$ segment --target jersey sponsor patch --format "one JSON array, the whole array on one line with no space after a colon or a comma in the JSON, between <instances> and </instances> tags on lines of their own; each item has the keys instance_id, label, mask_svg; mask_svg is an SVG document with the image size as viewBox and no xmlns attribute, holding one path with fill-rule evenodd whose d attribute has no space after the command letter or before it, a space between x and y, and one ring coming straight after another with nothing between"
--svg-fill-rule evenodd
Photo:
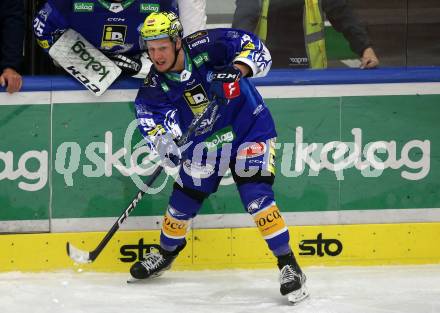
<instances>
[{"instance_id":1,"label":"jersey sponsor patch","mask_svg":"<svg viewBox=\"0 0 440 313\"><path fill-rule=\"evenodd\" d=\"M200 54L193 58L193 61L196 67L198 68L204 63L209 61L209 56L207 52L204 52Z\"/></svg>"},{"instance_id":2,"label":"jersey sponsor patch","mask_svg":"<svg viewBox=\"0 0 440 313\"><path fill-rule=\"evenodd\" d=\"M210 42L210 41L209 37L203 37L205 38L201 38L194 41L190 44L188 45L189 49L192 49L202 44L205 44Z\"/></svg>"},{"instance_id":3,"label":"jersey sponsor patch","mask_svg":"<svg viewBox=\"0 0 440 313\"><path fill-rule=\"evenodd\" d=\"M180 220L174 217L167 211L167 212L164 217L162 225L162 231L165 236L169 238L176 239L184 238L186 234L188 228L189 222L189 220Z\"/></svg>"},{"instance_id":4,"label":"jersey sponsor patch","mask_svg":"<svg viewBox=\"0 0 440 313\"><path fill-rule=\"evenodd\" d=\"M190 35L185 38L187 43L190 44L194 42L199 39L208 35L208 32L206 31L199 31Z\"/></svg>"},{"instance_id":5,"label":"jersey sponsor patch","mask_svg":"<svg viewBox=\"0 0 440 313\"><path fill-rule=\"evenodd\" d=\"M160 11L160 4L148 3L140 3L140 12L143 13L151 13L156 12L156 13Z\"/></svg>"},{"instance_id":6,"label":"jersey sponsor patch","mask_svg":"<svg viewBox=\"0 0 440 313\"><path fill-rule=\"evenodd\" d=\"M243 48L244 49L250 50L254 50L256 48L254 44L251 42L247 43Z\"/></svg>"},{"instance_id":7,"label":"jersey sponsor patch","mask_svg":"<svg viewBox=\"0 0 440 313\"><path fill-rule=\"evenodd\" d=\"M276 205L272 205L260 211L253 216L254 220L264 239L269 239L274 237L287 230L287 228L283 218L277 206Z\"/></svg>"},{"instance_id":8,"label":"jersey sponsor patch","mask_svg":"<svg viewBox=\"0 0 440 313\"><path fill-rule=\"evenodd\" d=\"M216 122L220 117L222 115L218 114L217 115L218 110L218 106L216 105L215 105L209 117L205 119L204 118L195 132L195 135L198 136L205 134L211 131L212 131L213 128Z\"/></svg>"},{"instance_id":9,"label":"jersey sponsor patch","mask_svg":"<svg viewBox=\"0 0 440 313\"><path fill-rule=\"evenodd\" d=\"M217 150L225 144L228 143L232 143L236 136L231 126L222 129L218 131L209 137L205 140L205 144L208 150L209 151L213 151Z\"/></svg>"},{"instance_id":10,"label":"jersey sponsor patch","mask_svg":"<svg viewBox=\"0 0 440 313\"><path fill-rule=\"evenodd\" d=\"M73 5L73 10L74 12L83 13L93 12L94 10L94 3L92 2L74 2Z\"/></svg>"},{"instance_id":11,"label":"jersey sponsor patch","mask_svg":"<svg viewBox=\"0 0 440 313\"><path fill-rule=\"evenodd\" d=\"M209 100L207 94L201 84L198 84L192 88L184 91L184 97L189 106L191 110L194 114L201 114L207 106L209 102Z\"/></svg>"},{"instance_id":12,"label":"jersey sponsor patch","mask_svg":"<svg viewBox=\"0 0 440 313\"><path fill-rule=\"evenodd\" d=\"M254 142L256 143L252 143L248 146L238 152L237 157L238 159L242 159L253 158L260 156L266 153L266 144L263 142Z\"/></svg>"},{"instance_id":13,"label":"jersey sponsor patch","mask_svg":"<svg viewBox=\"0 0 440 313\"><path fill-rule=\"evenodd\" d=\"M115 46L119 46L124 44L126 39L127 26L125 25L104 25L103 30L103 34L101 44L101 48L107 50L112 48Z\"/></svg>"},{"instance_id":14,"label":"jersey sponsor patch","mask_svg":"<svg viewBox=\"0 0 440 313\"><path fill-rule=\"evenodd\" d=\"M37 43L40 47L44 49L48 49L50 46L48 40L41 40L37 39Z\"/></svg>"}]
</instances>

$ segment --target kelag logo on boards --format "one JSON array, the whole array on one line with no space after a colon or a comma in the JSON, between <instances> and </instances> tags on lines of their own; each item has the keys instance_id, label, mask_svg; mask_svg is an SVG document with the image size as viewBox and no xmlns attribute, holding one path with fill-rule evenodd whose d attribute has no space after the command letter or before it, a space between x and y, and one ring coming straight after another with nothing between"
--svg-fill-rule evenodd
<instances>
[{"instance_id":1,"label":"kelag logo on boards","mask_svg":"<svg viewBox=\"0 0 440 313\"><path fill-rule=\"evenodd\" d=\"M144 244L144 241L142 237L138 242L137 244L129 244L121 246L120 250L120 254L124 257L120 257L121 262L128 263L130 263L139 260L144 260L145 253L149 253L155 250L158 250L160 245L156 244Z\"/></svg>"},{"instance_id":2,"label":"kelag logo on boards","mask_svg":"<svg viewBox=\"0 0 440 313\"><path fill-rule=\"evenodd\" d=\"M319 233L316 239L302 240L299 245L302 252L299 253L299 255L318 255L320 258L326 255L334 257L339 255L343 249L343 245L339 240L335 239L324 239L322 233Z\"/></svg>"},{"instance_id":3,"label":"kelag logo on boards","mask_svg":"<svg viewBox=\"0 0 440 313\"><path fill-rule=\"evenodd\" d=\"M50 155L48 150L12 151L3 151L4 147L0 146L0 190L4 180L16 181L19 189L32 192L42 190L49 180L49 160L53 157L53 174L63 176L66 187L73 187L77 174L90 178L111 177L116 174L137 179L135 183L141 190L144 185L140 177L150 176L159 165L155 156L144 143L133 144L131 140L138 131L138 120L133 120L127 127L124 137L124 146L116 146L121 134L116 134L117 139L113 139L114 135L112 131L104 131L103 141L91 141L85 147L74 141L64 141L57 147L52 147L53 155ZM431 163L431 141L415 139L407 141L385 140L363 143L362 138L364 131L358 128L352 129L353 142L330 141L326 143L304 142L303 127L297 127L294 142L277 142L273 148L279 154L280 174L285 178L295 178L306 176L315 177L325 170L334 172L337 180L344 180L344 172L349 169L359 171L362 176L376 178L385 173L389 175L397 171L401 178L410 181L421 181L429 175ZM202 87L200 86L189 94L194 102L195 108L203 110L207 100ZM213 137L206 143L214 149L218 144L230 141L232 134L228 133L221 137ZM160 192L165 185L165 181L158 187L146 189L149 194ZM213 114L205 124L206 128L215 122ZM230 179L223 184L232 184L234 180ZM387 182L389 178L385 178L381 183Z\"/></svg>"}]
</instances>

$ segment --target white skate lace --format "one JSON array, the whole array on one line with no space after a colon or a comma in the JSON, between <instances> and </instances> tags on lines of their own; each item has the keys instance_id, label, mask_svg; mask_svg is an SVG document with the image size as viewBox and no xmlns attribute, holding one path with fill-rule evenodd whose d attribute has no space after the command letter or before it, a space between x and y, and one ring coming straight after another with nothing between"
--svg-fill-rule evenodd
<instances>
[{"instance_id":1,"label":"white skate lace","mask_svg":"<svg viewBox=\"0 0 440 313\"><path fill-rule=\"evenodd\" d=\"M301 281L301 275L296 272L291 266L287 265L281 269L280 279L280 283L282 284L291 282L297 279L299 280L297 281Z\"/></svg>"},{"instance_id":2,"label":"white skate lace","mask_svg":"<svg viewBox=\"0 0 440 313\"><path fill-rule=\"evenodd\" d=\"M161 254L157 253L147 253L145 256L145 260L143 261L141 261L141 265L150 272L153 271L159 267L160 265L164 260L163 256Z\"/></svg>"}]
</instances>

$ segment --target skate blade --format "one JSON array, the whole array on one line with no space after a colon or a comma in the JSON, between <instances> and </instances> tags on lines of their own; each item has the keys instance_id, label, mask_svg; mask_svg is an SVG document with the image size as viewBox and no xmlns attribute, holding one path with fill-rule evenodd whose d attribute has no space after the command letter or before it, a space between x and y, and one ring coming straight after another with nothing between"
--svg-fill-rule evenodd
<instances>
[{"instance_id":1,"label":"skate blade","mask_svg":"<svg viewBox=\"0 0 440 313\"><path fill-rule=\"evenodd\" d=\"M129 284L135 284L140 283L145 281L145 279L138 279L131 277L128 279L127 279L126 283Z\"/></svg>"},{"instance_id":2,"label":"skate blade","mask_svg":"<svg viewBox=\"0 0 440 313\"><path fill-rule=\"evenodd\" d=\"M296 305L309 297L309 293L305 285L303 285L302 288L296 291L289 293L287 296L289 303L293 305Z\"/></svg>"},{"instance_id":3,"label":"skate blade","mask_svg":"<svg viewBox=\"0 0 440 313\"><path fill-rule=\"evenodd\" d=\"M128 283L126 284L143 284L147 283L152 279L150 278L155 278L152 276L149 277L144 279L139 279L132 277L128 278L126 282Z\"/></svg>"},{"instance_id":4,"label":"skate blade","mask_svg":"<svg viewBox=\"0 0 440 313\"><path fill-rule=\"evenodd\" d=\"M129 284L134 284L141 283L149 281L154 278L161 276L163 274L163 270L162 272L159 272L148 277L143 279L139 279L132 277L128 278L126 282Z\"/></svg>"}]
</instances>

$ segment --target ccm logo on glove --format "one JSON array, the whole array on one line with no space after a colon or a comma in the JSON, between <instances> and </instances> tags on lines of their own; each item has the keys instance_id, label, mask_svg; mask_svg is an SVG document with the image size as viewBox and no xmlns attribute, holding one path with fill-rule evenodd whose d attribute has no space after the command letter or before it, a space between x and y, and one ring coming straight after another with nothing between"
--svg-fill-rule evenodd
<instances>
[{"instance_id":1,"label":"ccm logo on glove","mask_svg":"<svg viewBox=\"0 0 440 313\"><path fill-rule=\"evenodd\" d=\"M240 77L241 76L239 72L232 73L222 72L216 72L218 73L213 73L212 80L217 80L227 82L232 82L237 81Z\"/></svg>"},{"instance_id":2,"label":"ccm logo on glove","mask_svg":"<svg viewBox=\"0 0 440 313\"><path fill-rule=\"evenodd\" d=\"M239 80L241 76L241 71L233 65L228 67L227 67L220 71L212 73L212 78L210 90L210 94L216 98L219 103L227 104L229 100L240 96L240 91Z\"/></svg>"}]
</instances>

